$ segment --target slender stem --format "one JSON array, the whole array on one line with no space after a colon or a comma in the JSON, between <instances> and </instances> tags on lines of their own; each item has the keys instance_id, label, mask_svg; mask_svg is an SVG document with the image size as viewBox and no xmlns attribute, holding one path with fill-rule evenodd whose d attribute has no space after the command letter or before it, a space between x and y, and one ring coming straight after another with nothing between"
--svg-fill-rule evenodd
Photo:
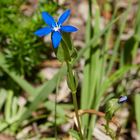
<instances>
[{"instance_id":1,"label":"slender stem","mask_svg":"<svg viewBox=\"0 0 140 140\"><path fill-rule=\"evenodd\" d=\"M68 44L67 45L66 41L63 37L62 40L64 45L62 45L63 48L65 52L65 61L67 65L67 82L70 89L72 93L73 103L75 111L76 119L78 124L78 128L80 136L80 139L83 140L84 140L83 138L81 126L78 112L78 107L76 95L77 87L77 83L74 73L73 75L72 66L70 52L69 53ZM66 47L63 46L65 45Z\"/></svg>"},{"instance_id":2,"label":"slender stem","mask_svg":"<svg viewBox=\"0 0 140 140\"><path fill-rule=\"evenodd\" d=\"M76 92L73 92L72 95L74 107L77 121L78 125L78 127L80 135L81 140L83 140L83 137L81 127L79 116L78 111L78 107L76 95Z\"/></svg>"},{"instance_id":3,"label":"slender stem","mask_svg":"<svg viewBox=\"0 0 140 140\"><path fill-rule=\"evenodd\" d=\"M74 77L72 70L72 67L70 63L68 61L66 62L68 70L67 72L69 73L69 74L71 78L70 81L73 88L71 89L72 93L73 103L75 111L75 113L78 125L78 128L80 135L81 140L83 140L83 138L81 126L78 112L78 107L76 93L77 88L76 90L76 86L75 83L76 85Z\"/></svg>"}]
</instances>

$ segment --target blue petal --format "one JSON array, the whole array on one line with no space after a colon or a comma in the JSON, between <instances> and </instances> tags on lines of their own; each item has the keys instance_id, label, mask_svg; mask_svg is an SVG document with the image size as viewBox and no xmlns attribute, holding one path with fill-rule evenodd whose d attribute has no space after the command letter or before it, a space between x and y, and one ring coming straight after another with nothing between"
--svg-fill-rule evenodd
<instances>
[{"instance_id":1,"label":"blue petal","mask_svg":"<svg viewBox=\"0 0 140 140\"><path fill-rule=\"evenodd\" d=\"M45 27L43 28L42 28L36 31L34 34L40 37L47 35L51 32L51 28L49 27Z\"/></svg>"},{"instance_id":2,"label":"blue petal","mask_svg":"<svg viewBox=\"0 0 140 140\"><path fill-rule=\"evenodd\" d=\"M59 45L62 38L61 34L59 33L61 32L56 31L52 33L52 38L51 36L52 40L52 43L54 48L57 48Z\"/></svg>"},{"instance_id":3,"label":"blue petal","mask_svg":"<svg viewBox=\"0 0 140 140\"><path fill-rule=\"evenodd\" d=\"M61 29L61 31L68 32L76 32L78 29L76 27L69 25L65 25L67 26L62 26Z\"/></svg>"},{"instance_id":4,"label":"blue petal","mask_svg":"<svg viewBox=\"0 0 140 140\"><path fill-rule=\"evenodd\" d=\"M67 10L59 17L58 21L58 25L62 25L69 16L71 12L69 9Z\"/></svg>"},{"instance_id":5,"label":"blue petal","mask_svg":"<svg viewBox=\"0 0 140 140\"><path fill-rule=\"evenodd\" d=\"M42 12L42 16L46 24L47 24L51 27L56 25L56 23L54 19L51 15L46 12Z\"/></svg>"}]
</instances>

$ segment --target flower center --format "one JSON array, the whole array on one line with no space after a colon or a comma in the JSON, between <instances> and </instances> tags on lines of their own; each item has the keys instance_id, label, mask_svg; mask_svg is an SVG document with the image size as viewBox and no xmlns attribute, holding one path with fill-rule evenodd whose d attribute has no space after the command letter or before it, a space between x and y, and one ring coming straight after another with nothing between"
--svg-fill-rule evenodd
<instances>
[{"instance_id":1,"label":"flower center","mask_svg":"<svg viewBox=\"0 0 140 140\"><path fill-rule=\"evenodd\" d=\"M56 24L55 28L54 26L53 29L55 31L59 31L60 30L60 26Z\"/></svg>"}]
</instances>

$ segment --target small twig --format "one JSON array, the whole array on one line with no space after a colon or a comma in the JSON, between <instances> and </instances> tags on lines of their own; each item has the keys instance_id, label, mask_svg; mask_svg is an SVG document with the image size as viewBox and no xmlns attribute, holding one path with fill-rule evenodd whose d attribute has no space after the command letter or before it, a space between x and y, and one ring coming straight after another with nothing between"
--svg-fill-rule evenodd
<instances>
[{"instance_id":1,"label":"small twig","mask_svg":"<svg viewBox=\"0 0 140 140\"><path fill-rule=\"evenodd\" d=\"M79 117L80 116L81 116L85 114L97 115L97 116L105 118L103 117L105 117L105 113L91 109L86 109L84 110L78 110ZM111 122L117 126L117 134L119 134L121 129L121 126L118 122L118 120L117 122L114 116L110 121ZM73 114L67 115L69 118L75 118L75 113L71 113Z\"/></svg>"}]
</instances>

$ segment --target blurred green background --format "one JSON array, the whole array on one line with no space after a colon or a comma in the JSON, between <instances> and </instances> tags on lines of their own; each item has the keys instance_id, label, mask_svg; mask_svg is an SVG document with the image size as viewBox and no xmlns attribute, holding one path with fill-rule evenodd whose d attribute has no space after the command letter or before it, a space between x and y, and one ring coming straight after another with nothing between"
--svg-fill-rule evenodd
<instances>
[{"instance_id":1,"label":"blurred green background","mask_svg":"<svg viewBox=\"0 0 140 140\"><path fill-rule=\"evenodd\" d=\"M73 112L73 106L70 92L65 83L66 67L58 62L54 54L50 39L45 37L40 38L34 35L34 31L46 25L41 16L41 11L46 11L55 17L59 17L59 14L66 9L71 9L71 16L67 23L74 25L79 28L78 32L72 35L73 43L78 51L78 57L73 61L74 68L77 72L79 83L77 94L79 109L84 110L88 112L81 116L81 123L86 140L97 139L103 139L107 137L109 139L126 139L139 140L140 124L140 65L140 50L139 46L140 40L140 2L137 0L127 1L123 0L119 1L99 0L78 0L74 1L58 0L0 0L0 139L4 140L8 137L9 140L15 139L22 140L35 139L44 140L55 139L70 140L78 137L75 125L74 118L70 117ZM107 135L104 127L101 122L103 117L94 115L86 110L91 109L105 113L105 108L111 99L118 99L122 95L128 96L128 100L114 115L116 119L121 125L122 130L118 133L110 126L110 133ZM45 76L50 74L51 78ZM105 124L105 119L102 123ZM99 135L97 131L101 133Z\"/></svg>"}]
</instances>

